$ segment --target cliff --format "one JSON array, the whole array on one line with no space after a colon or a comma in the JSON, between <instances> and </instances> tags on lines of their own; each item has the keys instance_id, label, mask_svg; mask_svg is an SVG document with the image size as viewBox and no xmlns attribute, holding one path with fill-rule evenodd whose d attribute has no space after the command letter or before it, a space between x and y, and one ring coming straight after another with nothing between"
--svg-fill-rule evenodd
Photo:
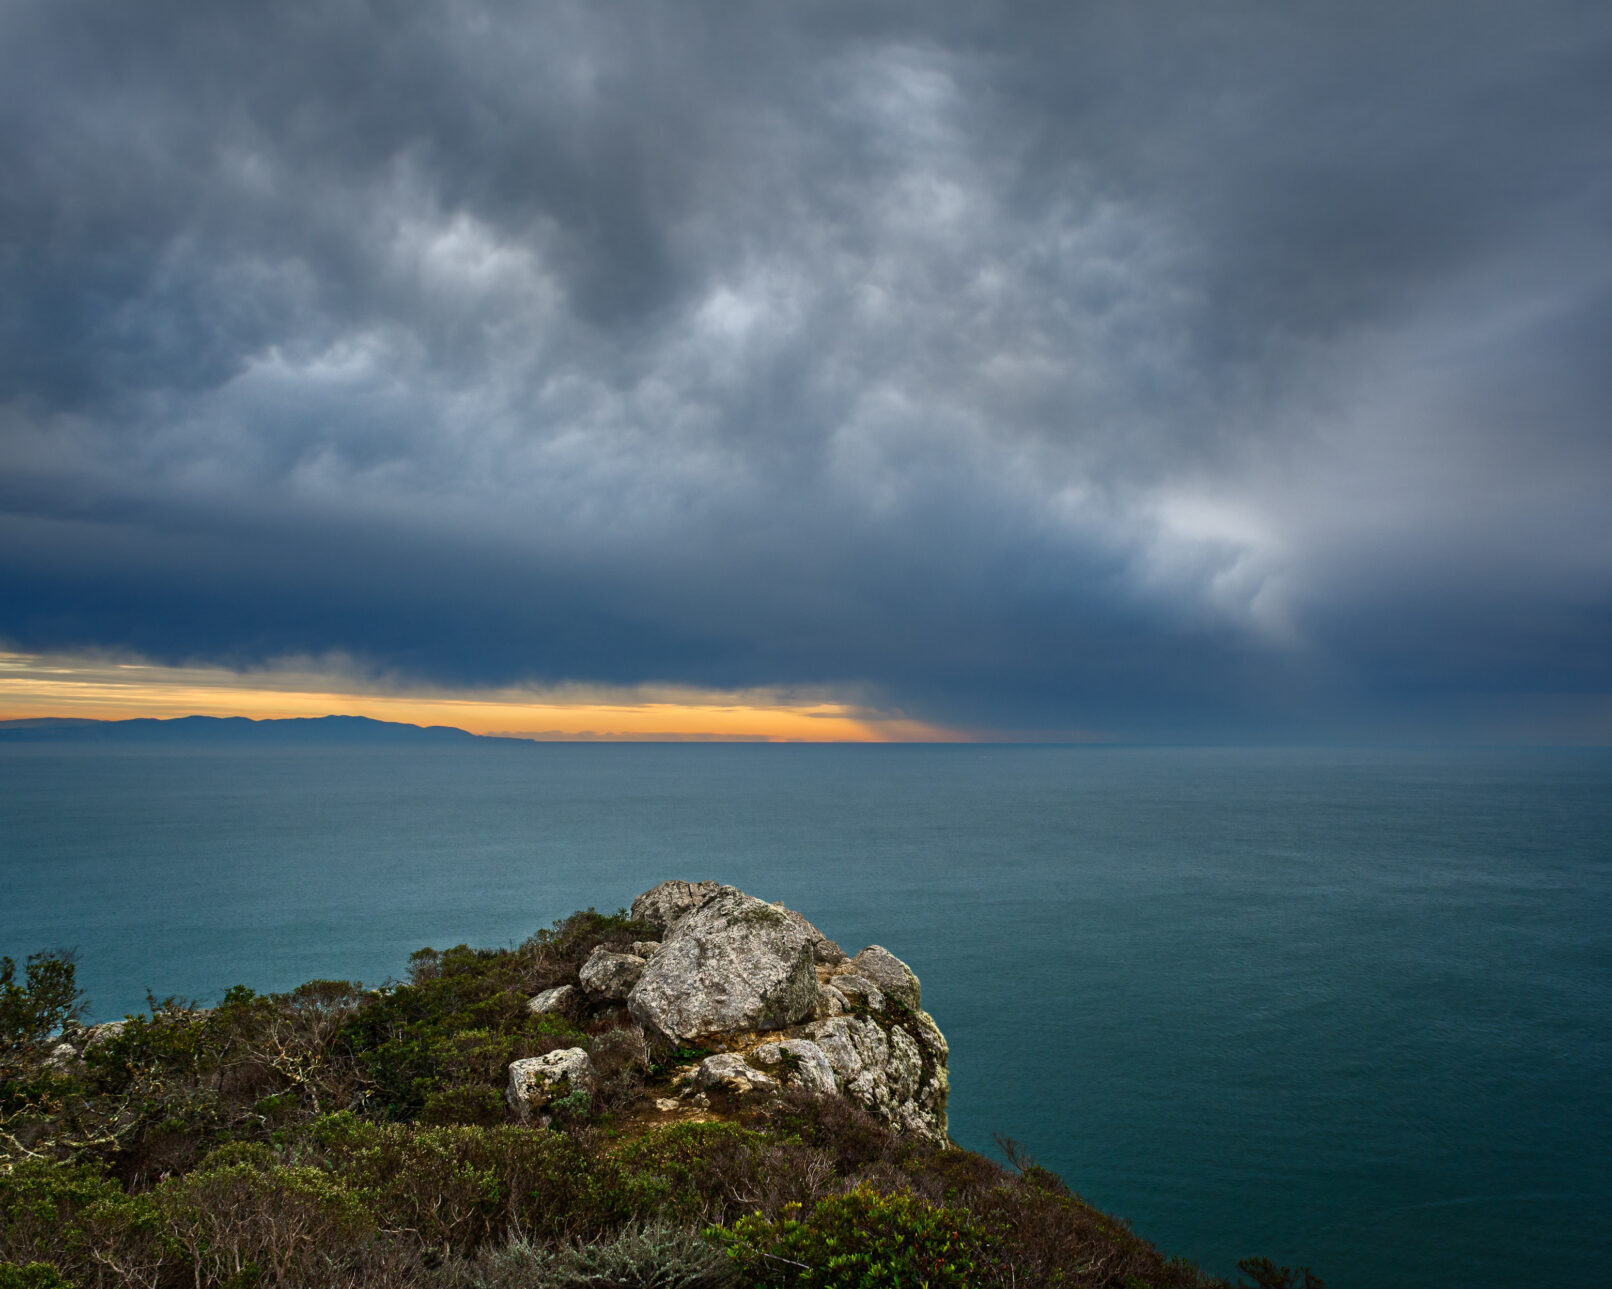
<instances>
[{"instance_id":1,"label":"cliff","mask_svg":"<svg viewBox=\"0 0 1612 1289\"><path fill-rule=\"evenodd\" d=\"M1107 1289L1208 1289L1225 1283L1158 1251L1007 1142L1008 1168L947 1139L948 1044L922 1006L921 983L894 953L875 945L848 956L800 913L715 883L662 882L619 914L576 913L510 950L419 950L405 979L372 990L347 981L313 981L282 995L233 988L213 1007L153 998L149 1014L83 1028L71 960L50 954L0 962L0 1289L365 1286L375 1289L674 1289L1083 1286ZM1295 1284L1287 1270L1249 1262L1261 1284Z\"/></svg>"}]
</instances>

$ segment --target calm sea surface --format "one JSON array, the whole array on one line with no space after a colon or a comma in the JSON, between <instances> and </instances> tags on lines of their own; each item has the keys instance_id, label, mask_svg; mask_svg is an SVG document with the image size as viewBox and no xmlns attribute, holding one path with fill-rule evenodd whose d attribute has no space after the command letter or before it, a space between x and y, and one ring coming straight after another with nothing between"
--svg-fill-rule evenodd
<instances>
[{"instance_id":1,"label":"calm sea surface","mask_svg":"<svg viewBox=\"0 0 1612 1289\"><path fill-rule=\"evenodd\" d=\"M1004 1132L1162 1247L1225 1273L1251 1252L1312 1265L1334 1289L1610 1283L1612 1246L1612 752L1362 752L954 747L513 745L459 750L202 751L0 748L0 953L76 945L95 1019L142 1008L146 990L210 1000L234 982L278 990L315 976L385 980L421 945L508 945L580 905L614 909L663 877L717 878L800 909L852 952L876 940L912 963L953 1050L953 1135L979 1149Z\"/></svg>"}]
</instances>

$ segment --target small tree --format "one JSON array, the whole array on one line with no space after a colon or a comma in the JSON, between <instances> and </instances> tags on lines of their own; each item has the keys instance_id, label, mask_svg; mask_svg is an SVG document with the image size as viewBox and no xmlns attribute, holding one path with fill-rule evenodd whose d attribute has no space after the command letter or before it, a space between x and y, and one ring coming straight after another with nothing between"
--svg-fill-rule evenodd
<instances>
[{"instance_id":1,"label":"small tree","mask_svg":"<svg viewBox=\"0 0 1612 1289\"><path fill-rule=\"evenodd\" d=\"M76 985L76 954L71 951L48 951L28 956L24 970L24 983L16 983L16 963L9 957L0 958L0 1052L12 1054L36 1047L71 1021L79 1021L87 1005Z\"/></svg>"}]
</instances>

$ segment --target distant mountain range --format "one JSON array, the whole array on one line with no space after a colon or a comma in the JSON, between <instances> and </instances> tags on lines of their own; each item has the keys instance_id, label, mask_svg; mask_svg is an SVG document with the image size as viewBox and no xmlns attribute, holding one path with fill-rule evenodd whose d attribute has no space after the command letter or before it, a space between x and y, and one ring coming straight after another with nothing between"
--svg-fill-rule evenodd
<instances>
[{"instance_id":1,"label":"distant mountain range","mask_svg":"<svg viewBox=\"0 0 1612 1289\"><path fill-rule=\"evenodd\" d=\"M426 727L354 716L333 715L315 718L252 719L241 717L191 716L167 719L139 718L113 721L76 718L38 718L0 721L0 744L31 743L206 745L276 745L341 746L415 744L461 744L524 741L477 735L454 727L436 726Z\"/></svg>"}]
</instances>

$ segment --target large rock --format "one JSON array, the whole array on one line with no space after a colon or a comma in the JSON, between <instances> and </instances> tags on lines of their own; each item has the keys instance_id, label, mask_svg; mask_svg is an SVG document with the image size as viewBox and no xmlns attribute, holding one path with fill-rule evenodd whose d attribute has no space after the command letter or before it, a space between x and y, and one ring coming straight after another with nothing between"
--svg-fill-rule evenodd
<instances>
[{"instance_id":1,"label":"large rock","mask_svg":"<svg viewBox=\"0 0 1612 1289\"><path fill-rule=\"evenodd\" d=\"M886 995L914 1010L921 1007L921 991L919 979L904 962L881 946L873 945L864 949L851 960L850 967L852 971L869 980Z\"/></svg>"},{"instance_id":2,"label":"large rock","mask_svg":"<svg viewBox=\"0 0 1612 1289\"><path fill-rule=\"evenodd\" d=\"M555 1097L578 1091L592 1092L596 1084L595 1072L586 1051L578 1047L554 1051L541 1056L516 1060L510 1064L506 1100L522 1123L529 1122Z\"/></svg>"},{"instance_id":3,"label":"large rock","mask_svg":"<svg viewBox=\"0 0 1612 1289\"><path fill-rule=\"evenodd\" d=\"M750 1063L767 1070L782 1082L822 1094L830 1094L838 1090L834 1069L824 1051L817 1043L804 1039L789 1039L762 1045L750 1053Z\"/></svg>"},{"instance_id":4,"label":"large rock","mask_svg":"<svg viewBox=\"0 0 1612 1289\"><path fill-rule=\"evenodd\" d=\"M570 1009L579 992L578 987L567 984L545 990L530 999L527 1004L527 1010L534 1014L563 1013Z\"/></svg>"},{"instance_id":5,"label":"large rock","mask_svg":"<svg viewBox=\"0 0 1612 1289\"><path fill-rule=\"evenodd\" d=\"M649 963L628 997L629 1012L645 1029L672 1043L775 1030L809 1019L819 998L813 935L779 909L731 887L723 887L674 922L660 951ZM664 884L634 903L634 915L639 915L641 903L671 884Z\"/></svg>"},{"instance_id":6,"label":"large rock","mask_svg":"<svg viewBox=\"0 0 1612 1289\"><path fill-rule=\"evenodd\" d=\"M710 880L693 883L681 880L669 880L658 885L634 900L630 908L631 917L635 920L648 922L659 927L664 934L669 933L676 924L706 901L724 889L720 883Z\"/></svg>"},{"instance_id":7,"label":"large rock","mask_svg":"<svg viewBox=\"0 0 1612 1289\"><path fill-rule=\"evenodd\" d=\"M624 1001L643 974L647 964L644 957L610 951L601 946L595 949L580 970L579 978L582 989L592 1003Z\"/></svg>"},{"instance_id":8,"label":"large rock","mask_svg":"<svg viewBox=\"0 0 1612 1289\"><path fill-rule=\"evenodd\" d=\"M920 1087L914 1104L902 1107L897 1120L902 1126L922 1134L944 1141L948 1126L947 1105L949 1098L949 1074L946 1064L940 1063L927 1068L927 1077Z\"/></svg>"},{"instance_id":9,"label":"large rock","mask_svg":"<svg viewBox=\"0 0 1612 1289\"><path fill-rule=\"evenodd\" d=\"M694 1078L696 1086L707 1091L720 1089L740 1096L756 1091L776 1091L777 1083L773 1077L750 1065L738 1054L724 1053L705 1058L696 1070Z\"/></svg>"}]
</instances>

